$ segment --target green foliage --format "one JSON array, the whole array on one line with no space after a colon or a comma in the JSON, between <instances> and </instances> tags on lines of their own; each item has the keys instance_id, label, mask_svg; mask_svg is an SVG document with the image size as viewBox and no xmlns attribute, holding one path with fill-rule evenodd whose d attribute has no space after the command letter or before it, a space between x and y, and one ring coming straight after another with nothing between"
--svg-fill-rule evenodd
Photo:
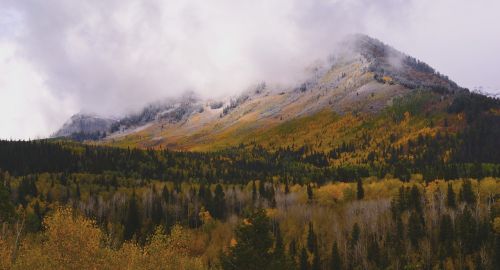
<instances>
[{"instance_id":1,"label":"green foliage","mask_svg":"<svg viewBox=\"0 0 500 270\"><path fill-rule=\"evenodd\" d=\"M447 195L446 199L446 203L447 207L454 209L455 209L457 205L456 204L456 196L452 186L452 183L448 183Z\"/></svg>"},{"instance_id":2,"label":"green foliage","mask_svg":"<svg viewBox=\"0 0 500 270\"><path fill-rule=\"evenodd\" d=\"M8 189L4 186L4 183L0 183L0 223L5 221L9 221L14 215L14 207L11 202L10 197L10 193Z\"/></svg>"},{"instance_id":3,"label":"green foliage","mask_svg":"<svg viewBox=\"0 0 500 270\"><path fill-rule=\"evenodd\" d=\"M364 198L364 192L363 185L361 179L358 179L357 182L357 199L360 200Z\"/></svg>"},{"instance_id":4,"label":"green foliage","mask_svg":"<svg viewBox=\"0 0 500 270\"><path fill-rule=\"evenodd\" d=\"M330 270L338 270L342 269L342 259L340 255L338 247L337 242L334 242L332 248L331 261L330 266Z\"/></svg>"},{"instance_id":5,"label":"green foliage","mask_svg":"<svg viewBox=\"0 0 500 270\"><path fill-rule=\"evenodd\" d=\"M223 269L242 269L256 270L269 269L273 260L271 250L273 243L273 241L270 229L270 222L263 209L257 209L256 211L252 212L236 230L236 245L230 248L228 255L223 255L221 259Z\"/></svg>"}]
</instances>

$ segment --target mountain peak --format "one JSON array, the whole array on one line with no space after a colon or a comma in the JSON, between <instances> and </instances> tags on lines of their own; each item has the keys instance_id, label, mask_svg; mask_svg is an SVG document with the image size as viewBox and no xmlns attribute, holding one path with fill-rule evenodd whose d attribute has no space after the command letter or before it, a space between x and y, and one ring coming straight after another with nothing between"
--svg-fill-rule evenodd
<instances>
[{"instance_id":1,"label":"mountain peak","mask_svg":"<svg viewBox=\"0 0 500 270\"><path fill-rule=\"evenodd\" d=\"M62 137L87 136L95 137L94 135L102 136L107 132L108 132L111 126L116 120L111 118L102 117L92 113L80 113L75 114L66 122L63 125L60 129L51 136L55 138Z\"/></svg>"}]
</instances>

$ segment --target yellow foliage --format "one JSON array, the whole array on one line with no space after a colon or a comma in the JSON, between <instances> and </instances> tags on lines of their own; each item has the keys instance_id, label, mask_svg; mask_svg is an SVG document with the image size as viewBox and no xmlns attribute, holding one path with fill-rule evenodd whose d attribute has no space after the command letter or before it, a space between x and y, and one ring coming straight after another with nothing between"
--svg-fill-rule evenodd
<instances>
[{"instance_id":1,"label":"yellow foliage","mask_svg":"<svg viewBox=\"0 0 500 270\"><path fill-rule=\"evenodd\" d=\"M498 234L500 234L500 217L496 217L493 222L493 227L494 231Z\"/></svg>"},{"instance_id":2,"label":"yellow foliage","mask_svg":"<svg viewBox=\"0 0 500 270\"><path fill-rule=\"evenodd\" d=\"M322 186L316 190L316 195L317 201L322 204L330 204L338 202L343 201L344 197L344 193L345 189L350 188L350 185L346 183L337 183L333 184L329 184Z\"/></svg>"},{"instance_id":3,"label":"yellow foliage","mask_svg":"<svg viewBox=\"0 0 500 270\"><path fill-rule=\"evenodd\" d=\"M237 245L237 240L233 238L232 238L230 242L230 246L233 247Z\"/></svg>"},{"instance_id":4,"label":"yellow foliage","mask_svg":"<svg viewBox=\"0 0 500 270\"><path fill-rule=\"evenodd\" d=\"M97 269L103 262L103 249L99 248L102 235L101 231L95 226L94 222L74 213L71 209L66 208L62 208L55 211L53 215L47 217L44 223L46 240L41 245L27 248L20 257L16 267L22 269L71 269L77 266L81 269Z\"/></svg>"},{"instance_id":5,"label":"yellow foliage","mask_svg":"<svg viewBox=\"0 0 500 270\"><path fill-rule=\"evenodd\" d=\"M12 247L12 243L1 237L0 238L0 269L10 269L11 267L11 261Z\"/></svg>"}]
</instances>

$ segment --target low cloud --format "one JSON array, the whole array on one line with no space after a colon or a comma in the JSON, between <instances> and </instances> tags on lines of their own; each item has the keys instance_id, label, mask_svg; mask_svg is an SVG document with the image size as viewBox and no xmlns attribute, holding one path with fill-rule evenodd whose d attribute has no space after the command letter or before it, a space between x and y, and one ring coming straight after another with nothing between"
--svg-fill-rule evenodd
<instances>
[{"instance_id":1,"label":"low cloud","mask_svg":"<svg viewBox=\"0 0 500 270\"><path fill-rule=\"evenodd\" d=\"M146 103L191 90L205 97L215 97L236 93L259 81L283 85L295 83L307 66L319 59L325 59L332 51L336 42L345 34L360 32L368 34L426 62L462 85L472 87L481 84L487 87L500 88L498 75L500 38L494 13L500 6L495 0L464 1L460 0L384 0L380 1L362 0L285 0L269 1L199 0L149 1L115 0L102 1L28 0L0 0L0 71L10 71L0 74L0 138L47 136L72 114L81 111L109 115L116 115L140 108Z\"/></svg>"}]
</instances>

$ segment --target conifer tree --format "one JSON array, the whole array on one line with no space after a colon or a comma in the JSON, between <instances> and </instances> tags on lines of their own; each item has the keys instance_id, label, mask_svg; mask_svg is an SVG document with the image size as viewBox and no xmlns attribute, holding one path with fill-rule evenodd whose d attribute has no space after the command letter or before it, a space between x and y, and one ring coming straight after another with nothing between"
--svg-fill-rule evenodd
<instances>
[{"instance_id":1,"label":"conifer tree","mask_svg":"<svg viewBox=\"0 0 500 270\"><path fill-rule=\"evenodd\" d=\"M0 182L0 223L2 223L9 220L10 218L14 216L14 207L10 199L10 195L7 189L4 185L4 183Z\"/></svg>"},{"instance_id":2,"label":"conifer tree","mask_svg":"<svg viewBox=\"0 0 500 270\"><path fill-rule=\"evenodd\" d=\"M270 222L263 209L257 209L251 213L244 220L242 224L238 226L235 232L236 236L236 245L230 247L229 254L221 256L222 269L238 269L259 270L270 269L273 260L271 250L273 243L270 227Z\"/></svg>"},{"instance_id":3,"label":"conifer tree","mask_svg":"<svg viewBox=\"0 0 500 270\"><path fill-rule=\"evenodd\" d=\"M380 264L380 248L376 238L373 234L369 239L368 243L367 252L367 256L368 260L372 262L377 268Z\"/></svg>"},{"instance_id":4,"label":"conifer tree","mask_svg":"<svg viewBox=\"0 0 500 270\"><path fill-rule=\"evenodd\" d=\"M411 212L408 223L408 237L411 243L414 248L418 248L419 244L419 240L424 236L424 229L421 222L422 218L417 212L418 211L411 211Z\"/></svg>"},{"instance_id":5,"label":"conifer tree","mask_svg":"<svg viewBox=\"0 0 500 270\"><path fill-rule=\"evenodd\" d=\"M300 259L300 270L308 270L309 268L308 256L307 252L305 248L302 248Z\"/></svg>"},{"instance_id":6,"label":"conifer tree","mask_svg":"<svg viewBox=\"0 0 500 270\"><path fill-rule=\"evenodd\" d=\"M454 231L452 222L451 217L447 214L446 214L441 217L439 231L438 240L439 238L440 246L439 254L441 258L442 259L443 259L453 254L453 249Z\"/></svg>"},{"instance_id":7,"label":"conifer tree","mask_svg":"<svg viewBox=\"0 0 500 270\"><path fill-rule=\"evenodd\" d=\"M135 191L134 191L129 201L126 214L124 227L124 240L128 240L132 239L134 235L138 233L140 229L140 220L138 207L137 205Z\"/></svg>"},{"instance_id":8,"label":"conifer tree","mask_svg":"<svg viewBox=\"0 0 500 270\"><path fill-rule=\"evenodd\" d=\"M310 252L312 253L316 251L317 247L317 238L314 232L312 222L309 222L308 232L307 237L307 247L309 251Z\"/></svg>"},{"instance_id":9,"label":"conifer tree","mask_svg":"<svg viewBox=\"0 0 500 270\"><path fill-rule=\"evenodd\" d=\"M313 198L313 192L312 188L310 184L307 184L307 191L308 201L311 202L312 202Z\"/></svg>"},{"instance_id":10,"label":"conifer tree","mask_svg":"<svg viewBox=\"0 0 500 270\"><path fill-rule=\"evenodd\" d=\"M331 262L330 266L330 270L340 270L342 267L342 263L341 258L336 240L333 244L332 249Z\"/></svg>"},{"instance_id":11,"label":"conifer tree","mask_svg":"<svg viewBox=\"0 0 500 270\"><path fill-rule=\"evenodd\" d=\"M446 205L450 208L455 209L456 207L456 196L451 183L448 183L447 196Z\"/></svg>"},{"instance_id":12,"label":"conifer tree","mask_svg":"<svg viewBox=\"0 0 500 270\"><path fill-rule=\"evenodd\" d=\"M313 254L313 260L311 268L311 270L320 270L321 266L320 263L320 259L319 250L318 252L317 248Z\"/></svg>"},{"instance_id":13,"label":"conifer tree","mask_svg":"<svg viewBox=\"0 0 500 270\"><path fill-rule=\"evenodd\" d=\"M364 197L364 191L363 184L361 178L358 178L357 183L357 198L358 200L362 200Z\"/></svg>"},{"instance_id":14,"label":"conifer tree","mask_svg":"<svg viewBox=\"0 0 500 270\"><path fill-rule=\"evenodd\" d=\"M351 248L353 249L357 244L359 240L361 231L360 232L360 228L357 222L353 226L353 228L351 234Z\"/></svg>"},{"instance_id":15,"label":"conifer tree","mask_svg":"<svg viewBox=\"0 0 500 270\"><path fill-rule=\"evenodd\" d=\"M476 201L476 196L473 190L472 189L472 184L470 180L464 180L462 186L460 194L461 194L461 201L462 201L470 205L473 205Z\"/></svg>"},{"instance_id":16,"label":"conifer tree","mask_svg":"<svg viewBox=\"0 0 500 270\"><path fill-rule=\"evenodd\" d=\"M213 200L213 209L212 214L215 218L219 219L223 219L225 216L225 207L226 203L225 198L225 194L224 192L221 184L217 184L215 190L215 194Z\"/></svg>"}]
</instances>

